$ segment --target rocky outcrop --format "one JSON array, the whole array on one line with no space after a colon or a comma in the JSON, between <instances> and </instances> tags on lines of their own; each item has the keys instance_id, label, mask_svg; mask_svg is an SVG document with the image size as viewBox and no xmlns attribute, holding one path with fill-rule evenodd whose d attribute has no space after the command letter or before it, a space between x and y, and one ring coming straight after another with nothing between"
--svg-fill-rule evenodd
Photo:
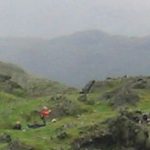
<instances>
[{"instance_id":1,"label":"rocky outcrop","mask_svg":"<svg viewBox=\"0 0 150 150\"><path fill-rule=\"evenodd\" d=\"M133 81L132 88L137 89L150 89L150 77L136 77Z\"/></svg>"},{"instance_id":2,"label":"rocky outcrop","mask_svg":"<svg viewBox=\"0 0 150 150\"><path fill-rule=\"evenodd\" d=\"M9 76L0 74L0 82L4 82L10 80L12 78Z\"/></svg>"},{"instance_id":3,"label":"rocky outcrop","mask_svg":"<svg viewBox=\"0 0 150 150\"><path fill-rule=\"evenodd\" d=\"M58 95L54 96L49 99L50 105L49 107L53 110L52 111L50 117L50 119L54 118L58 118L66 116L72 116L76 117L76 116L81 114L86 111L88 110L86 110L81 108L81 106L76 102L69 99L63 95L59 94L61 95Z\"/></svg>"},{"instance_id":4,"label":"rocky outcrop","mask_svg":"<svg viewBox=\"0 0 150 150\"><path fill-rule=\"evenodd\" d=\"M90 81L87 85L86 83L85 87L79 92L82 94L88 94L91 90L94 84L95 84L95 80Z\"/></svg>"},{"instance_id":5,"label":"rocky outcrop","mask_svg":"<svg viewBox=\"0 0 150 150\"><path fill-rule=\"evenodd\" d=\"M102 99L107 100L107 102L113 106L117 107L120 106L134 105L139 101L139 97L133 90L128 87L123 87L116 89L110 92L106 92L102 97Z\"/></svg>"},{"instance_id":6,"label":"rocky outcrop","mask_svg":"<svg viewBox=\"0 0 150 150\"><path fill-rule=\"evenodd\" d=\"M72 148L74 150L109 150L107 149L116 150L149 150L150 148L150 134L148 128L149 128L147 123L142 122L143 118L142 119L143 114L139 115L139 113L135 112L122 112L120 115L115 118L110 119L102 123L94 125L83 131L79 139L74 140ZM139 120L139 121L134 120L135 115Z\"/></svg>"}]
</instances>

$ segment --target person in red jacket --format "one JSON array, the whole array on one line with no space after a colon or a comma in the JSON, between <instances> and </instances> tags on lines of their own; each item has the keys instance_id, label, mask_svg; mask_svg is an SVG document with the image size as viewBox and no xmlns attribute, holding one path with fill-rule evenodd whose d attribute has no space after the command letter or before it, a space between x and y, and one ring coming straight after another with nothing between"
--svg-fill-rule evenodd
<instances>
[{"instance_id":1,"label":"person in red jacket","mask_svg":"<svg viewBox=\"0 0 150 150\"><path fill-rule=\"evenodd\" d=\"M50 108L49 110L48 107L44 106L40 112L40 116L44 123L45 125L46 123L46 118L48 118L51 112Z\"/></svg>"}]
</instances>

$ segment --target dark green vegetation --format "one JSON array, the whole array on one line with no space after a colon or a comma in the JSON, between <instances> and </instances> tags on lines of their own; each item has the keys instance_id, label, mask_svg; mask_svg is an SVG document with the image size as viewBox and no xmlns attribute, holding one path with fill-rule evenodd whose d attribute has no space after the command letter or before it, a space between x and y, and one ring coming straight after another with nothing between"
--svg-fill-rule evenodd
<instances>
[{"instance_id":1,"label":"dark green vegetation","mask_svg":"<svg viewBox=\"0 0 150 150\"><path fill-rule=\"evenodd\" d=\"M150 68L149 70L150 62L150 42L150 38L149 36L141 38L134 38L115 35L108 34L104 32L96 30L80 32L74 34L53 39L49 40L44 39L20 38L10 38L0 39L0 60L12 62L18 64L34 73L40 74L51 80L54 80L67 83L68 85L72 85L77 87L81 87L86 83L91 80L101 80L108 76L121 76L125 74L133 75L137 75L141 74L148 75L150 74Z\"/></svg>"},{"instance_id":2,"label":"dark green vegetation","mask_svg":"<svg viewBox=\"0 0 150 150\"><path fill-rule=\"evenodd\" d=\"M35 91L40 89L36 89L33 93L28 91L27 84L18 84L24 81L22 80L16 80L22 77L21 74L28 77L26 73L18 68L14 67L18 69L12 73L8 73L7 75L2 75L3 69L0 76L0 149L3 150L150 150L149 129L150 131L149 122L143 120L143 114L148 114L150 111L150 77L129 77L125 76L120 78L108 78L103 81L96 81L88 88L89 84L87 84L85 88L82 89L82 92L67 88L57 83L58 88L53 88L56 86L51 86L52 82L54 84L56 83L49 81L51 85L47 85L43 90L44 80L38 79L42 82L38 83L38 87L42 87L39 94L37 92L35 99ZM52 109L52 112L50 116L47 120L47 125L43 127L35 129L28 128L26 124L32 124L33 122L42 123L38 113L37 112L45 105ZM22 130L17 131L12 128L16 121L20 121L22 124ZM33 81L27 83L31 86ZM46 93L47 89L52 92ZM15 74L18 75L15 79ZM12 69L8 69L9 72ZM36 79L33 76L32 79Z\"/></svg>"}]
</instances>

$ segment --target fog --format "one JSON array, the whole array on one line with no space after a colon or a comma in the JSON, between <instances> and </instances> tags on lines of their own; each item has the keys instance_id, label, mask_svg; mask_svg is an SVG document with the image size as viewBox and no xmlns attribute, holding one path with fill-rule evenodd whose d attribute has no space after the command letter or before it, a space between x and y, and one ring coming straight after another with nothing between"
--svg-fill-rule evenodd
<instances>
[{"instance_id":1,"label":"fog","mask_svg":"<svg viewBox=\"0 0 150 150\"><path fill-rule=\"evenodd\" d=\"M150 1L146 0L104 0L106 1L100 0L40 0L0 0L0 37L30 37L51 38L68 34L78 31L94 29L97 29L109 32L109 33L126 35L131 36L144 36L150 34Z\"/></svg>"}]
</instances>

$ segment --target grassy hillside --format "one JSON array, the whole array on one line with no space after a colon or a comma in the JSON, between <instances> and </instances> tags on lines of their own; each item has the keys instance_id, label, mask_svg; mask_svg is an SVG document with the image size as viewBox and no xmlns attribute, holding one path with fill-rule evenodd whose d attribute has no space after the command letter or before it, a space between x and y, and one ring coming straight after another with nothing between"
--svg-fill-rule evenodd
<instances>
[{"instance_id":1,"label":"grassy hillside","mask_svg":"<svg viewBox=\"0 0 150 150\"><path fill-rule=\"evenodd\" d=\"M16 146L18 150L24 147L25 150L33 149L38 150L73 150L79 149L83 150L87 149L92 150L95 148L90 148L92 141L96 141L94 135L98 137L101 132L105 135L108 126L104 123L107 119L108 122L118 115L118 111L124 108L128 107L128 110L132 111L136 110L146 112L150 112L150 77L123 77L114 79L110 78L106 80L102 81L96 81L87 93L78 94L78 92L70 94L68 93L61 95L54 94L50 96L46 96L39 98L21 98L17 96L3 92L0 93L0 103L1 101L0 110L1 121L0 124L0 149L4 150L8 150L12 147ZM39 116L36 112L41 109L45 105L52 109L52 113L47 122L47 126L35 129L31 129L27 127L27 124L35 122L41 123ZM17 120L21 121L24 130L19 131L13 130L12 127ZM8 137L2 142L1 138L5 136L6 138L6 134L10 136L12 140L8 142ZM135 127L140 128L142 132L141 125L135 125ZM74 145L81 145L82 147L75 148ZM135 95L139 98L134 101ZM111 148L111 150L119 150L116 148ZM51 122L55 118L57 122ZM84 142L88 146L90 147L85 147ZM108 150L109 149L101 148L104 150ZM127 120L128 123L132 122Z\"/></svg>"},{"instance_id":2,"label":"grassy hillside","mask_svg":"<svg viewBox=\"0 0 150 150\"><path fill-rule=\"evenodd\" d=\"M55 81L51 81L46 79L42 79L29 74L24 71L24 70L17 66L12 64L0 62L0 74L3 75L9 76L11 77L11 81L13 81L15 82L23 88L29 95L36 96L49 95L55 93L61 93L67 91L74 91L73 87L72 89L62 84Z\"/></svg>"}]
</instances>

